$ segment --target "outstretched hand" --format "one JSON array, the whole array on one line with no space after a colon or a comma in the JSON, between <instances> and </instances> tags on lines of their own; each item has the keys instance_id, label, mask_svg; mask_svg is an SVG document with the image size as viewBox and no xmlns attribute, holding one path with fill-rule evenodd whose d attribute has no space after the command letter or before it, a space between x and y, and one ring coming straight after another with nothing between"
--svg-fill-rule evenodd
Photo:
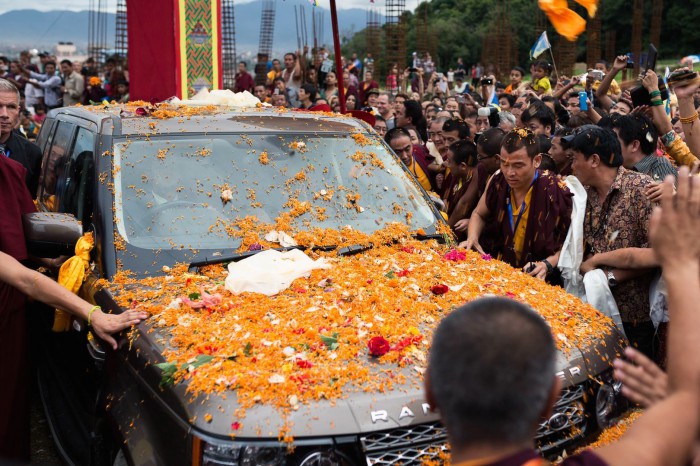
<instances>
[{"instance_id":1,"label":"outstretched hand","mask_svg":"<svg viewBox=\"0 0 700 466\"><path fill-rule=\"evenodd\" d=\"M694 94L700 86L700 77L699 77L692 80L682 81L673 85L672 88L678 99L693 98Z\"/></svg>"},{"instance_id":2,"label":"outstretched hand","mask_svg":"<svg viewBox=\"0 0 700 466\"><path fill-rule=\"evenodd\" d=\"M117 344L115 340L111 335L139 323L148 317L148 314L137 309L132 309L119 314L107 314L98 309L91 315L91 324L94 331L97 336L109 344L113 349L117 349Z\"/></svg>"},{"instance_id":3,"label":"outstretched hand","mask_svg":"<svg viewBox=\"0 0 700 466\"><path fill-rule=\"evenodd\" d=\"M642 84L648 92L657 91L659 90L658 83L658 76L652 69L647 70L642 79Z\"/></svg>"},{"instance_id":4,"label":"outstretched hand","mask_svg":"<svg viewBox=\"0 0 700 466\"><path fill-rule=\"evenodd\" d=\"M613 64L612 67L614 71L618 72L626 68L628 62L628 58L627 55L618 55L615 59Z\"/></svg>"},{"instance_id":5,"label":"outstretched hand","mask_svg":"<svg viewBox=\"0 0 700 466\"><path fill-rule=\"evenodd\" d=\"M641 405L642 407L647 408L664 399L668 394L668 375L662 370L652 361L640 352L631 347L627 347L624 353L627 360L617 358L614 362L614 377L622 383L622 393L630 400Z\"/></svg>"},{"instance_id":6,"label":"outstretched hand","mask_svg":"<svg viewBox=\"0 0 700 466\"><path fill-rule=\"evenodd\" d=\"M473 249L484 255L485 253L478 241L470 238L466 239L468 240L459 243L459 247L470 250Z\"/></svg>"}]
</instances>

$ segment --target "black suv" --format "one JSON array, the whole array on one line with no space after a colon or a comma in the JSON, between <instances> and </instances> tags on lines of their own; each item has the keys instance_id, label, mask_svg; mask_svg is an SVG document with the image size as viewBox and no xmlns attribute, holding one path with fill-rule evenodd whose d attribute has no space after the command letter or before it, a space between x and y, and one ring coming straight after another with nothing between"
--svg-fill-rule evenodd
<instances>
[{"instance_id":1,"label":"black suv","mask_svg":"<svg viewBox=\"0 0 700 466\"><path fill-rule=\"evenodd\" d=\"M306 170L311 192L322 193L330 183L342 184L361 196L328 204L324 215L317 217L314 226L355 229L369 234L388 222L405 222L407 210L411 212L411 227L425 238L440 238L442 220L437 210L386 144L365 123L346 117L265 109L153 112L149 117L131 107L60 108L49 113L37 141L44 154L38 198L41 212L29 220L32 248L55 248L56 255L66 247L52 232L82 223L82 230L94 232L93 265L80 295L112 312L122 312L115 297L98 280L112 280L121 268L138 277L163 276L174 263L208 264L237 256L240 243L210 227L224 217L251 215L268 222L285 210L284 180L310 164L331 170ZM233 414L236 395L190 398L186 383L162 387L162 328L154 330L152 321L138 325L133 341L122 337L119 351L104 348L79 321L66 333L51 333L49 313L34 341L39 361L38 378L42 401L59 450L70 464L85 465L352 465L420 464L422 457L436 457L445 447L446 435L437 415L429 410L419 388L394 389L383 393L354 393L343 403L318 402L310 406L303 434L294 431L294 450L271 436L243 427L232 440L230 422L204 422L205 413L216 411L216 405ZM607 424L615 415L619 391L610 378L610 363L619 347L619 335L613 331L605 339L560 355L558 366L565 388L552 416L541 423L537 444L550 457ZM376 168L371 177L347 176L355 170L358 142L371 145ZM277 419L274 408L263 405L247 410L247 418ZM233 197L228 203L218 198L228 187ZM50 224L45 230L31 228L42 222ZM346 202L363 201L349 210ZM329 419L338 428L329 430Z\"/></svg>"}]
</instances>

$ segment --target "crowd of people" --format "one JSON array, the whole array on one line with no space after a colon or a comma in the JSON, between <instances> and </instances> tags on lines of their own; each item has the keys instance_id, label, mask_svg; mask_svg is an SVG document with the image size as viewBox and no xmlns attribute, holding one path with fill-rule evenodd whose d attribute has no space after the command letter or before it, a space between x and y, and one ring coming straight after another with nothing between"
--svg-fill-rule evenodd
<instances>
[{"instance_id":1,"label":"crowd of people","mask_svg":"<svg viewBox=\"0 0 700 466\"><path fill-rule=\"evenodd\" d=\"M0 77L10 82L19 90L21 100L20 131L28 138L32 140L36 138L48 111L54 108L79 104L87 105L104 101L129 102L129 83L127 79L127 73L119 69L119 62L114 58L107 59L100 70L94 58L89 58L82 63L64 59L59 61L56 57L48 52L39 52L35 58L29 51L22 51L16 59L0 55Z\"/></svg>"},{"instance_id":2,"label":"crowd of people","mask_svg":"<svg viewBox=\"0 0 700 466\"><path fill-rule=\"evenodd\" d=\"M683 80L675 81L671 92L651 68L638 78L619 84L615 78L628 66L628 56L617 56L611 64L601 60L585 73L574 77L552 76L552 66L543 59L530 63L529 76L524 67L513 66L507 82L501 82L479 63L468 71L461 60L446 73L439 73L428 54L418 58L398 76L393 65L383 90L374 79L373 61L362 63L355 55L344 61L343 81L339 84L335 72L321 69L325 56L310 66L303 53L288 53L283 63L273 60L265 83L253 88L260 100L276 106L339 112L338 86L344 86L347 110L362 109L373 115L368 119L426 191L442 206L444 216L463 246L496 257L525 272L594 301L593 296L611 295L615 303L603 310L612 315L633 346L662 365L665 359L664 338L668 320L663 300L663 281L659 284L660 268L649 248L649 218L661 195L661 182L669 175L677 179L677 168L696 164L700 150L700 128L693 131L700 103L699 78L688 69ZM604 273L602 286L594 286L579 278L593 271Z\"/></svg>"},{"instance_id":3,"label":"crowd of people","mask_svg":"<svg viewBox=\"0 0 700 466\"><path fill-rule=\"evenodd\" d=\"M700 367L697 361L700 320L697 310L700 251L694 238L700 214L700 185L689 169L697 166L700 152L700 77L686 69L664 81L651 69L629 82L617 83L616 78L627 65L628 56L617 56L611 64L601 61L579 77L552 76L552 66L544 60L533 61L528 71L515 65L505 83L479 63L468 69L461 60L445 73L439 72L429 55L414 57L410 67L391 66L383 87L376 80L373 57L343 59L343 76L337 76L323 48L312 61L306 59L307 49L272 60L262 79L254 79L242 61L237 68L235 91L249 91L273 106L339 113L341 85L347 110L366 110L368 120L438 206L463 247L493 256L533 276L590 299L592 294L611 295L615 305L606 309L636 350L628 350L628 360L616 363L616 376L628 382L626 394L637 402L654 406L629 442L570 464L680 464L697 434ZM452 313L437 330L428 373L428 397L443 412L455 457L463 461L495 457L515 459L492 464L521 464L532 456L531 439L540 415L549 409L559 387L552 382L554 345L545 324L529 310L512 301L492 299L473 303ZM38 64L24 51L17 60L0 57L0 169L7 201L2 214L3 228L1 250L20 260L28 259L25 247L8 246L21 240L21 214L33 210L28 193L35 193L42 154L22 138L35 136L48 110L77 103L88 104L104 100L129 101L128 81L112 59L98 72L93 59L80 64L40 54ZM454 355L472 355L484 339L483 328L492 329L487 340L493 344L493 367L511 363L535 372L499 390L476 383L490 369L470 360L454 361ZM508 417L500 417L499 399L519 385L529 385L533 394L512 412L532 414L515 428ZM117 320L106 320L100 311L94 323L103 337L146 316L133 312ZM31 294L30 276L2 254L2 268L19 272L1 277ZM4 315L22 309L23 299L10 286L0 284ZM654 426L663 426L646 463L633 446L648 443ZM0 385L0 400L17 400L16 386ZM82 317L91 312L81 301L63 304ZM483 399L487 391L494 405L474 407L466 401ZM10 438L11 424L0 423L0 438ZM587 286L585 276L602 275L594 287ZM9 365L13 353L2 349L0 359ZM19 197L16 183L26 183L26 193ZM0 407L0 413L14 413L18 406ZM516 362L541 358L541 366ZM642 375L655 396L637 382ZM38 294L39 298L61 305L54 297ZM521 341L521 349L512 354L514 341ZM472 369L454 373L455 364ZM529 392L522 386L512 400ZM670 462L654 462L664 453ZM669 369L668 377L652 362ZM640 460L625 463L625 454ZM17 352L23 341L12 340Z\"/></svg>"},{"instance_id":4,"label":"crowd of people","mask_svg":"<svg viewBox=\"0 0 700 466\"><path fill-rule=\"evenodd\" d=\"M675 185L685 184L682 208L685 220L697 226L699 187L694 177L692 202L689 197L688 168L697 167L700 150L700 77L684 68L662 80L652 68L644 71L639 77L620 84L615 78L628 66L628 56L617 56L611 65L602 60L578 77L552 76L553 67L543 59L531 62L529 76L524 67L514 66L506 83L476 64L469 74L460 59L457 69L439 74L428 55L423 61L414 55L414 63L399 75L393 65L383 90L374 79L373 69L362 71L357 59L345 64L343 78L347 110L362 109L374 115L373 125L420 185L442 205L443 215L464 248L474 248L588 300L612 317L630 343L625 360L616 361L616 377L625 382L624 394L645 406L656 405L629 440L600 453L571 458L571 464L679 464L697 434L698 387L678 383L676 396L669 396L668 379L659 367L684 367L695 382L698 369L668 336L669 321L691 317L697 326L697 309L680 309L693 304L682 296L682 279L672 269L680 255L691 255L687 284L697 289L699 256L687 237L684 251L674 251L674 226L651 222L654 209L666 195L665 211L672 210ZM521 378L524 385L541 376L542 385L530 384L541 404L524 397L522 405L510 407L502 401L527 391L515 381L494 394L491 412L480 402L493 387L480 385L479 376L489 372L483 365L462 361L456 379L454 355L473 355L484 340L483 328L494 329L487 339L500 359L491 366L523 367L543 353L536 331L522 333L527 321L539 320L523 307L501 299L471 304L451 315L436 333L427 390L434 404L444 410L454 456L466 460L497 457L496 465L522 464L535 457L530 445L538 417L550 407L558 388L551 385L550 366ZM304 72L302 54L287 54L284 68L277 68L255 92L261 100L275 105L339 112L336 73ZM666 441L631 463L661 417L674 411L685 395L693 415L685 419L692 435ZM527 405L540 408L525 425L502 415L503 408L519 417ZM522 337L524 347L515 358L511 342ZM532 322L544 336L548 331L542 322ZM664 219L678 223L679 218L670 214ZM522 437L512 433L522 426ZM478 400L479 407L469 403L468 399Z\"/></svg>"}]
</instances>

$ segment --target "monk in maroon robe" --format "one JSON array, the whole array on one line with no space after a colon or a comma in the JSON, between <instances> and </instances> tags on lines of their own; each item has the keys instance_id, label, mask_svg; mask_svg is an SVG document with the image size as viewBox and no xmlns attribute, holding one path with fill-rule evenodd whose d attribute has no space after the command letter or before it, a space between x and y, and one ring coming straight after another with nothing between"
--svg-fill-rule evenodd
<instances>
[{"instance_id":1,"label":"monk in maroon robe","mask_svg":"<svg viewBox=\"0 0 700 466\"><path fill-rule=\"evenodd\" d=\"M535 135L527 129L517 129L508 133L503 141L500 152L501 172L493 175L470 220L468 227L468 238L461 245L496 257L516 268L521 268L532 275L556 283L556 268L561 250L571 222L572 194L560 179L538 169L541 160ZM495 237L490 250L484 250L480 242L485 226L490 221L496 221Z\"/></svg>"},{"instance_id":2,"label":"monk in maroon robe","mask_svg":"<svg viewBox=\"0 0 700 466\"><path fill-rule=\"evenodd\" d=\"M29 442L28 375L27 371L28 361L27 355L25 311L25 295L11 286L0 281L0 365L2 372L0 387L0 460L29 461ZM26 170L21 164L4 156L0 156L0 191L2 198L0 205L0 250L20 261L28 259L28 255L22 223L22 215L36 210L25 182Z\"/></svg>"},{"instance_id":3,"label":"monk in maroon robe","mask_svg":"<svg viewBox=\"0 0 700 466\"><path fill-rule=\"evenodd\" d=\"M460 241L466 239L466 235L469 219L478 202L477 150L475 144L466 140L459 140L450 145L445 158L445 164L450 171L444 182L442 197L445 204L448 220L448 224L453 230Z\"/></svg>"}]
</instances>

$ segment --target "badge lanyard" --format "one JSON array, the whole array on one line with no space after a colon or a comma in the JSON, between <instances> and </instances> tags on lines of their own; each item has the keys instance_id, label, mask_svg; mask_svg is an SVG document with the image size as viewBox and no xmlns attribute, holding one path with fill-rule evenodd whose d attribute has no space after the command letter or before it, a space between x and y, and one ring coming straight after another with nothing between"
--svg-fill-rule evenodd
<instances>
[{"instance_id":1,"label":"badge lanyard","mask_svg":"<svg viewBox=\"0 0 700 466\"><path fill-rule=\"evenodd\" d=\"M525 210L526 203L524 199L518 214L515 224L513 224L513 211L511 202L510 198L511 190L509 185L508 190L507 204L508 216L511 228L513 235L515 233L522 218L523 214ZM531 188L537 180L539 175L539 171L537 170L534 178L529 188Z\"/></svg>"}]
</instances>

